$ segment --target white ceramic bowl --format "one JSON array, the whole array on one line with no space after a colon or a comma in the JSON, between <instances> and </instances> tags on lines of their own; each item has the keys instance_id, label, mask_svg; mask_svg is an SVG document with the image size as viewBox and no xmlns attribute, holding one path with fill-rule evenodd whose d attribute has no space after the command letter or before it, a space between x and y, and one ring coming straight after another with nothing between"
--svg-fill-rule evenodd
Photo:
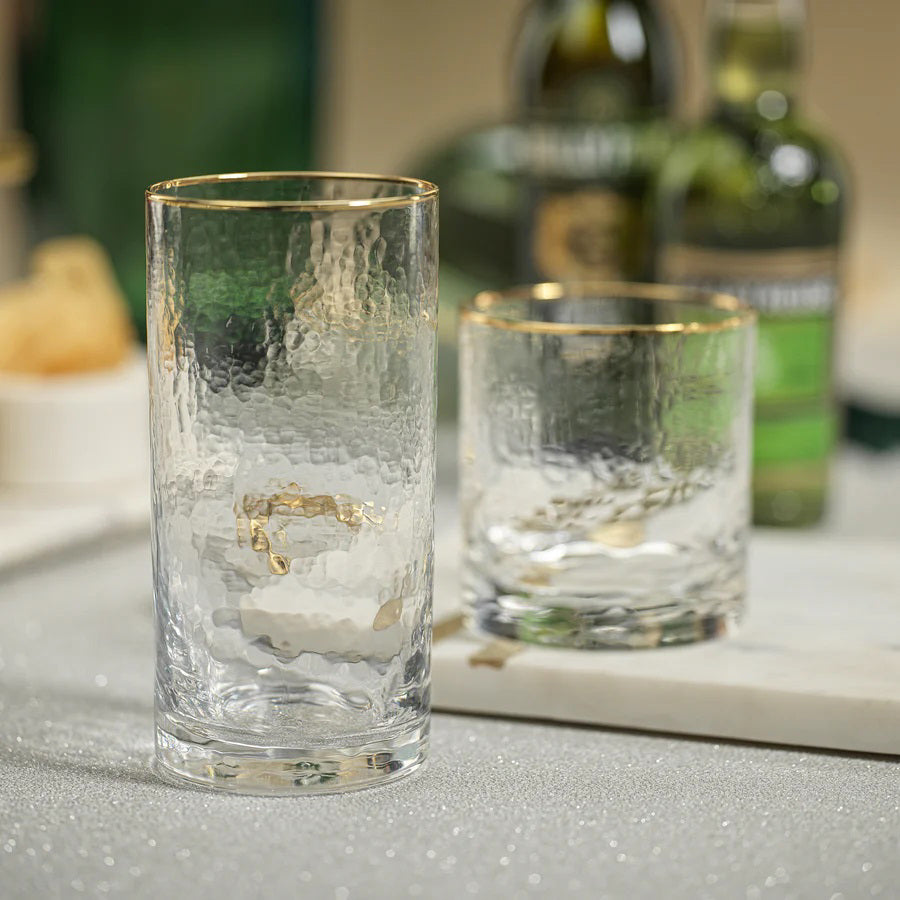
<instances>
[{"instance_id":1,"label":"white ceramic bowl","mask_svg":"<svg viewBox=\"0 0 900 900\"><path fill-rule=\"evenodd\" d=\"M142 352L121 367L97 373L56 376L0 375L0 484L11 486L37 486L74 488L131 481L147 476L149 468L148 403L146 358Z\"/></svg>"}]
</instances>

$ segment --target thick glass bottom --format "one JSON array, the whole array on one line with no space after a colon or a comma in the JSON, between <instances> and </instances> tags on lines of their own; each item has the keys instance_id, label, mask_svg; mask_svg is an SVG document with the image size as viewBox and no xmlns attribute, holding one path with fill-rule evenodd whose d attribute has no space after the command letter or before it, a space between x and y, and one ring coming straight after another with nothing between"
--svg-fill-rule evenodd
<instances>
[{"instance_id":1,"label":"thick glass bottom","mask_svg":"<svg viewBox=\"0 0 900 900\"><path fill-rule=\"evenodd\" d=\"M427 756L429 726L427 717L412 727L393 735L355 746L306 748L300 747L263 747L193 733L180 723L176 726L156 724L156 772L166 780L183 780L199 785L242 794L288 796L311 793L334 793L380 785L399 779L418 768Z\"/></svg>"},{"instance_id":2,"label":"thick glass bottom","mask_svg":"<svg viewBox=\"0 0 900 900\"><path fill-rule=\"evenodd\" d=\"M498 593L491 597L468 597L469 625L480 631L530 643L586 649L620 648L637 649L692 643L725 636L733 632L740 618L742 607L740 600L713 603L691 604L686 602L666 603L653 607L631 608L620 603L586 605L584 599L579 599L578 606L548 605L534 598Z\"/></svg>"}]
</instances>

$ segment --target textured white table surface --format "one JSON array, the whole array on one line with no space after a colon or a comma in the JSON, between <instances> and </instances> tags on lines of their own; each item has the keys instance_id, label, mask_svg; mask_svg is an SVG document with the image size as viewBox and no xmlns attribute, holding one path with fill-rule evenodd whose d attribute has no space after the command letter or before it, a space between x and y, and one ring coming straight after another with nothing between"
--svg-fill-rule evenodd
<instances>
[{"instance_id":1,"label":"textured white table surface","mask_svg":"<svg viewBox=\"0 0 900 900\"><path fill-rule=\"evenodd\" d=\"M435 714L430 762L422 772L391 787L345 795L287 800L225 796L159 783L150 772L153 661L148 546L145 535L77 546L5 571L0 580L0 897L4 899L83 896L239 898L275 895L328 898L584 896L594 898L858 898L899 896L900 769L893 759L482 717ZM858 458L856 496L875 504L871 512L849 510L830 533L900 538L888 485L898 483L886 460Z\"/></svg>"}]
</instances>

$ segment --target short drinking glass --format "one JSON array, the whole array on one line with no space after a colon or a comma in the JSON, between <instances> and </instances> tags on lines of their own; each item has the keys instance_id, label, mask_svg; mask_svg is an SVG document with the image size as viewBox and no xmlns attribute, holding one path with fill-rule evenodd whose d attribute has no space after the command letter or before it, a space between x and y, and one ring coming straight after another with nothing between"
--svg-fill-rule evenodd
<instances>
[{"instance_id":1,"label":"short drinking glass","mask_svg":"<svg viewBox=\"0 0 900 900\"><path fill-rule=\"evenodd\" d=\"M740 616L744 593L745 544L748 526L754 314L729 297L661 286L617 284L542 284L504 292L480 294L463 310L461 324L461 464L464 541L464 590L470 622L482 630L525 641L579 647L645 647L694 641L720 634Z\"/></svg>"},{"instance_id":2,"label":"short drinking glass","mask_svg":"<svg viewBox=\"0 0 900 900\"><path fill-rule=\"evenodd\" d=\"M153 560L157 636L156 751L160 771L225 789L257 793L291 793L360 787L398 777L421 763L427 748L432 573L437 263L437 189L413 179L298 173L263 173L183 179L154 185L147 193L148 324L153 470Z\"/></svg>"}]
</instances>

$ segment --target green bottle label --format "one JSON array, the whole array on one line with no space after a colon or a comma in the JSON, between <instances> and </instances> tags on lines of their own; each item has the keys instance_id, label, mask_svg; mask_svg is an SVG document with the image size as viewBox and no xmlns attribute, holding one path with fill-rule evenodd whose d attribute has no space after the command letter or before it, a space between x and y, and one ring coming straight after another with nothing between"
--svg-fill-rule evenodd
<instances>
[{"instance_id":1,"label":"green bottle label","mask_svg":"<svg viewBox=\"0 0 900 900\"><path fill-rule=\"evenodd\" d=\"M734 295L758 310L759 318L755 384L757 420L791 418L797 421L798 444L808 443L799 439L802 423L809 415L830 406L834 308L838 299L837 252L835 248L787 249L772 251L735 251L678 245L670 248L662 255L660 269L661 280L691 285Z\"/></svg>"},{"instance_id":2,"label":"green bottle label","mask_svg":"<svg viewBox=\"0 0 900 900\"><path fill-rule=\"evenodd\" d=\"M790 249L771 251L733 251L677 245L661 254L659 279L731 294L759 310L755 387L754 462L754 516L757 523L794 524L814 521L821 513L827 478L827 461L833 448L837 429L831 386L834 309L839 297L838 260L836 248Z\"/></svg>"}]
</instances>

